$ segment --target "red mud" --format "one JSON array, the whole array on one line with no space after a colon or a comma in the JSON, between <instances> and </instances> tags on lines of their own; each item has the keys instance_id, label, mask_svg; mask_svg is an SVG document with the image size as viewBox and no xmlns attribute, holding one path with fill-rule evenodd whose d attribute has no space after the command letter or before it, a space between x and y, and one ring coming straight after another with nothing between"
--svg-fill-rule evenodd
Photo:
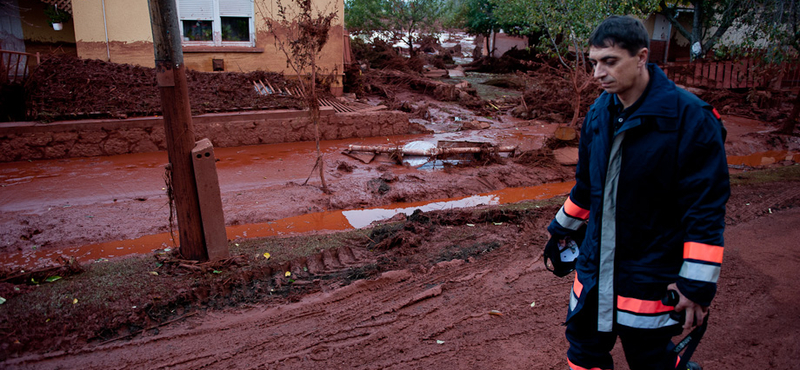
<instances>
[{"instance_id":1,"label":"red mud","mask_svg":"<svg viewBox=\"0 0 800 370\"><path fill-rule=\"evenodd\" d=\"M118 284L119 294L105 303L116 311L81 313L81 302L64 306L65 317L25 317L22 322L7 320L13 296L0 310L0 367L12 369L109 368L246 369L566 369L563 326L571 280L556 278L543 268L540 256L546 237L545 227L559 206L555 204L521 211L499 210L485 207L414 214L397 226L377 227L367 238L350 240L346 246L259 270L250 270L252 256L228 263L232 278L205 286L214 274L192 274L166 263L154 283L169 289L148 302L129 302L134 284ZM497 142L522 139L531 151L516 158L426 172L397 165L385 158L365 164L340 154L345 142L325 145L326 178L334 195L322 194L314 177L310 186L302 186L313 161L313 143L251 147L217 151L226 223L235 228L314 213L474 195L502 189L571 180L575 167L556 165L547 149L537 151L556 127L531 120L526 128L518 125L462 134L471 141L481 134ZM709 330L694 358L708 370L791 369L800 361L796 343L800 340L800 251L796 242L800 237L800 187L797 180L760 185L736 186L728 206L725 261ZM167 232L167 209L161 178L165 157L144 155L0 164L0 255L60 249ZM728 155L741 156L773 150L780 151L773 166L791 165L800 146L797 136L774 136L774 125L731 116L725 118L729 130ZM0 292L22 296L36 287L0 283ZM550 132L520 137L517 132L537 127ZM619 369L626 369L620 348L613 351ZM377 138L390 144L416 138ZM733 166L734 172L751 169L745 164ZM192 281L183 285L169 285L181 279ZM164 311L154 313L160 301Z\"/></svg>"},{"instance_id":2,"label":"red mud","mask_svg":"<svg viewBox=\"0 0 800 370\"><path fill-rule=\"evenodd\" d=\"M297 302L278 304L267 301L251 307L208 311L135 338L101 345L86 345L42 355L28 355L6 361L4 367L16 369L106 368L313 369L566 369L565 344L561 323L565 314L571 278L556 278L543 268L539 256L545 237L542 231L555 207L499 225L470 218L455 212L428 214L429 221L409 222L405 227L422 238L443 238L449 241L398 245L392 254L391 269L374 278L340 287L338 281L316 280L308 282L317 292L300 297ZM788 197L773 187L734 188L732 219L747 219L741 222L731 222L726 232L726 255L717 298L712 306L711 326L694 357L707 370L792 369L800 358L796 344L800 336L800 309L796 298L800 295L800 252L797 248L800 191L795 182ZM346 253L340 252L337 262L349 267L373 263L382 255L355 246ZM462 243L481 246L470 254L448 256L449 246ZM613 352L619 369L627 369L619 347ZM746 203L754 209L773 207L774 212L753 212L741 206Z\"/></svg>"},{"instance_id":3,"label":"red mud","mask_svg":"<svg viewBox=\"0 0 800 370\"><path fill-rule=\"evenodd\" d=\"M381 238L352 242L351 246L272 270L274 286L246 288L238 294L257 295L250 307L208 309L183 308L171 317L176 322L104 344L101 340L78 339L64 331L19 354L14 344L3 346L15 354L3 362L4 368L37 369L76 368L252 368L373 369L383 368L510 369L564 369L566 345L562 327L571 279L556 279L542 267L540 256L547 223L558 208L554 204L536 211L476 214L471 210L437 211L410 217L403 228ZM793 368L800 358L795 345L800 336L798 252L800 187L796 181L758 186L735 187L729 206L725 263L709 331L695 357L707 370L736 369ZM437 199L568 179L572 170L542 159L527 163L520 158L476 167L455 167L442 171L418 171L380 160L367 165L327 149L327 169L334 196L325 196L315 187L297 185L310 159L311 145L291 148L300 154L267 155L256 147L238 148L239 153L219 154L227 223L239 226L257 220L286 218L298 213L381 205L413 199ZM166 207L157 187L143 201L131 187L128 198L74 197L75 206L45 202L36 205L12 195L21 209L1 213L9 230L28 230L28 241L49 240L42 248L60 249L66 240L76 243L118 238L164 227ZM161 161L144 161L137 155L129 157L43 162L44 167L86 168L71 174L81 181L92 179L91 166L109 166L135 173L160 172ZM732 154L771 148L751 132L768 130L767 126L733 118L727 120L730 133L729 150ZM3 195L25 182L53 181L66 186L67 178L44 177L26 164L16 163L20 177L6 176ZM289 183L260 186L253 164L287 175ZM282 271L291 270L298 281L287 287ZM615 349L616 362L626 369L620 349ZM193 292L202 303L210 293L202 290ZM18 249L30 248L30 243L11 241ZM69 195L69 185L58 190Z\"/></svg>"},{"instance_id":4,"label":"red mud","mask_svg":"<svg viewBox=\"0 0 800 370\"><path fill-rule=\"evenodd\" d=\"M571 180L570 169L559 166L541 167L522 158L503 160L503 164L423 171L398 165L387 157L380 156L367 165L340 153L350 144L381 144L400 145L411 140L475 139L470 132L442 135L385 137L357 140L323 142L322 148L326 161L326 178L333 193L330 197L319 191L319 179L312 176L309 187L300 185L309 176L314 160L314 143L297 143L216 149L217 165L227 226L234 226L269 222L303 214L383 206L400 202L425 201L475 195L500 189L531 186ZM168 232L168 209L163 180L163 167L167 161L165 153L143 153L122 156L7 163L0 163L0 225L4 231L0 236L0 252L19 261L19 255L26 255L27 265L42 265L31 259L32 252L59 250L103 242L132 239ZM556 125L546 125L518 130L487 130L482 132L483 139L522 147L534 145L540 147ZM230 239L253 237L234 232ZM551 159L542 156L541 161L552 164Z\"/></svg>"},{"instance_id":5,"label":"red mud","mask_svg":"<svg viewBox=\"0 0 800 370\"><path fill-rule=\"evenodd\" d=\"M98 60L80 59L66 55L53 55L45 59L32 73L26 85L26 95L27 119L46 121L85 118L122 118L135 116L161 115L161 101L155 78L155 69L125 64L110 63ZM207 73L187 70L187 80L191 105L193 114L254 109L302 108L302 102L295 97L257 94L252 84L256 80L269 82L275 86L284 86L288 83L281 74L259 71L247 73Z\"/></svg>"}]
</instances>

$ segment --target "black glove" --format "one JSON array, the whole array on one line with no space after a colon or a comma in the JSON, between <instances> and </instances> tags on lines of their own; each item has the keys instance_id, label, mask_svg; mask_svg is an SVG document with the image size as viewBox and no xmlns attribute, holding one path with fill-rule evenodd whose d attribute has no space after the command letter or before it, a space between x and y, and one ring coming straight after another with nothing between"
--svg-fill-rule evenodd
<instances>
[{"instance_id":1,"label":"black glove","mask_svg":"<svg viewBox=\"0 0 800 370\"><path fill-rule=\"evenodd\" d=\"M578 241L572 239L570 236L560 237L552 236L546 244L543 255L545 267L559 277L565 276L574 270L578 253L579 246ZM547 263L549 259L550 264Z\"/></svg>"}]
</instances>

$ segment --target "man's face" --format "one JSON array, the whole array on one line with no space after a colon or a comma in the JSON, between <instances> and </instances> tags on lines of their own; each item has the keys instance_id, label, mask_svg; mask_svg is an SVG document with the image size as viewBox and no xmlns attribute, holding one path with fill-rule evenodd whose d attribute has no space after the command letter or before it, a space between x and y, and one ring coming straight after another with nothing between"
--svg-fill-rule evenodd
<instances>
[{"instance_id":1,"label":"man's face","mask_svg":"<svg viewBox=\"0 0 800 370\"><path fill-rule=\"evenodd\" d=\"M593 77L598 80L604 90L609 93L624 95L635 83L640 75L640 69L646 67L647 52L646 48L641 49L638 53L633 56L626 50L615 45L610 47L600 48L591 46L589 50L589 58L594 67Z\"/></svg>"}]
</instances>

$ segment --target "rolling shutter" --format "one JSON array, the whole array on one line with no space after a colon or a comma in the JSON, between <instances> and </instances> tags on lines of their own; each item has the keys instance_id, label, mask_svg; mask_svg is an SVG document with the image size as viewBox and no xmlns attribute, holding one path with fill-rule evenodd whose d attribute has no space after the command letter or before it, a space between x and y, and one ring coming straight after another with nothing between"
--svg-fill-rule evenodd
<instances>
[{"instance_id":1,"label":"rolling shutter","mask_svg":"<svg viewBox=\"0 0 800 370\"><path fill-rule=\"evenodd\" d=\"M220 16L224 17L227 16L232 16L251 17L253 14L254 5L253 4L253 0L219 0L219 8Z\"/></svg>"},{"instance_id":2,"label":"rolling shutter","mask_svg":"<svg viewBox=\"0 0 800 370\"><path fill-rule=\"evenodd\" d=\"M178 3L180 19L197 20L210 20L214 19L214 15L213 0L178 0Z\"/></svg>"}]
</instances>

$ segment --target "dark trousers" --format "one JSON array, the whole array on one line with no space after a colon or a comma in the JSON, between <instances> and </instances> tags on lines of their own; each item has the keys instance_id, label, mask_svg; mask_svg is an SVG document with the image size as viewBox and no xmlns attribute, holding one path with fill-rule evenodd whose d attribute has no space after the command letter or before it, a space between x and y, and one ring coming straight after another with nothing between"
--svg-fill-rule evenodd
<instances>
[{"instance_id":1,"label":"dark trousers","mask_svg":"<svg viewBox=\"0 0 800 370\"><path fill-rule=\"evenodd\" d=\"M597 327L597 305L588 303L598 301L593 297L588 297L586 305L567 322L566 337L570 344L568 355L570 362L578 366L588 369L596 368L603 369L613 369L613 362L610 352L614 346L618 336L622 344L625 356L631 370L674 370L677 364L677 356L670 352L672 345L671 338L682 333L679 325L665 328L653 329L638 329L615 325L613 332L598 332Z\"/></svg>"}]
</instances>

